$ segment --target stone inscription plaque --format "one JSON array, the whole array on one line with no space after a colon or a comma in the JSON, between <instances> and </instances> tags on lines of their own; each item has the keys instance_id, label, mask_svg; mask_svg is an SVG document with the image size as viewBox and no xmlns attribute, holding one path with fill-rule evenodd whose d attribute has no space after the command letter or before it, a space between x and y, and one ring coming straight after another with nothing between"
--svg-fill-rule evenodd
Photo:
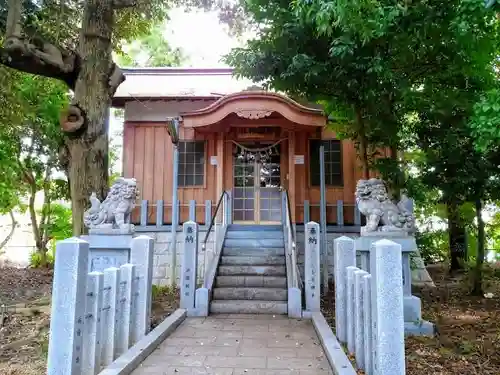
<instances>
[{"instance_id":1,"label":"stone inscription plaque","mask_svg":"<svg viewBox=\"0 0 500 375\"><path fill-rule=\"evenodd\" d=\"M129 259L129 249L124 249L122 250L91 250L89 268L89 272L102 272L106 269L112 267L116 267L118 268L122 265L128 263Z\"/></svg>"}]
</instances>

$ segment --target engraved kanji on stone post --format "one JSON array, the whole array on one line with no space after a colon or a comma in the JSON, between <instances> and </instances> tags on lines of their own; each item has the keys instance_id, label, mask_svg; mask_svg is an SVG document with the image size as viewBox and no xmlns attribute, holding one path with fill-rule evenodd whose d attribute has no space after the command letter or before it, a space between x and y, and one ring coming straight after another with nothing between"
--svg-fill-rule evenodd
<instances>
[{"instance_id":1,"label":"engraved kanji on stone post","mask_svg":"<svg viewBox=\"0 0 500 375\"><path fill-rule=\"evenodd\" d=\"M320 257L319 234L320 232L318 223L312 222L306 223L306 236L307 240L305 246L305 268L306 290L306 311L320 311Z\"/></svg>"},{"instance_id":2,"label":"engraved kanji on stone post","mask_svg":"<svg viewBox=\"0 0 500 375\"><path fill-rule=\"evenodd\" d=\"M189 310L195 309L195 297L197 269L197 259L198 237L198 225L194 222L190 221L183 224L183 257L181 277L181 296L180 307Z\"/></svg>"}]
</instances>

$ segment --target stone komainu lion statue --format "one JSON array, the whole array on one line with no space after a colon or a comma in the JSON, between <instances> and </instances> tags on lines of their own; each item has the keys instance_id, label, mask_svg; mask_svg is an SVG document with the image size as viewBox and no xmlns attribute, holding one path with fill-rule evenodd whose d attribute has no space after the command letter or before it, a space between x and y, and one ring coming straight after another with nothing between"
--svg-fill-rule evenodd
<instances>
[{"instance_id":1,"label":"stone komainu lion statue","mask_svg":"<svg viewBox=\"0 0 500 375\"><path fill-rule=\"evenodd\" d=\"M415 219L413 214L407 204L408 198L404 197L397 205L390 199L384 181L373 178L368 180L359 180L356 187L356 200L359 210L366 218L366 226L361 228L361 233L375 232L379 231L386 232L398 232L413 233L415 230Z\"/></svg>"},{"instance_id":2,"label":"stone komainu lion statue","mask_svg":"<svg viewBox=\"0 0 500 375\"><path fill-rule=\"evenodd\" d=\"M137 198L138 192L135 178L125 178L119 177L111 187L105 200L101 203L94 192L90 198L91 208L84 213L84 224L89 228L130 228L130 216L135 202Z\"/></svg>"}]
</instances>

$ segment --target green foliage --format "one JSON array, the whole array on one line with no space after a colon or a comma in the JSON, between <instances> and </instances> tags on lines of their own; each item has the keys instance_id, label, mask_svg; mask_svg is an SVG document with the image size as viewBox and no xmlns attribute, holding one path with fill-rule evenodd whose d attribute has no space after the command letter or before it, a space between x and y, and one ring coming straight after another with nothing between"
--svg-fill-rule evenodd
<instances>
[{"instance_id":1,"label":"green foliage","mask_svg":"<svg viewBox=\"0 0 500 375\"><path fill-rule=\"evenodd\" d=\"M500 190L498 185L499 145L491 135L498 133L496 103L498 96L493 67L498 63L498 22L494 13L486 10L482 0L453 0L445 4L440 0L422 0L406 3L383 0L334 1L330 0L294 1L291 5L280 1L246 0L243 7L258 26L257 37L249 42L246 48L234 49L225 61L236 67L236 74L264 83L267 87L322 104L332 123L331 127L343 137L355 140L361 160L377 170L387 179L396 193L403 186L416 201L418 222L440 220L445 225L449 215L449 206L457 207L453 215L472 232L478 229L471 224L475 219L476 203L495 198ZM418 237L426 259L445 259L449 240L445 230L425 227ZM373 150L379 146L406 152L404 158L382 158ZM480 129L492 146L486 152L477 146L470 124L476 131ZM469 244L474 244L474 236L470 236Z\"/></svg>"},{"instance_id":2,"label":"green foliage","mask_svg":"<svg viewBox=\"0 0 500 375\"><path fill-rule=\"evenodd\" d=\"M440 228L440 230L416 232L416 239L418 248L423 259L426 264L430 264L444 261L448 259L449 251L449 247L448 234L446 230Z\"/></svg>"},{"instance_id":3,"label":"green foliage","mask_svg":"<svg viewBox=\"0 0 500 375\"><path fill-rule=\"evenodd\" d=\"M49 217L46 229L49 238L54 241L58 241L66 239L72 237L72 216L71 209L65 205L58 203L54 203L50 205L50 208L46 207L43 208L50 211L45 213Z\"/></svg>"},{"instance_id":4,"label":"green foliage","mask_svg":"<svg viewBox=\"0 0 500 375\"><path fill-rule=\"evenodd\" d=\"M179 48L173 49L163 35L164 28L162 22L152 27L148 34L142 36L127 46L127 48L123 48L124 52L118 55L118 63L122 66L137 66L160 67L177 66L181 65L185 58Z\"/></svg>"},{"instance_id":5,"label":"green foliage","mask_svg":"<svg viewBox=\"0 0 500 375\"><path fill-rule=\"evenodd\" d=\"M397 20L402 15L407 12L407 5L399 2L387 1L359 0L349 1L351 0L329 1L315 0L313 1L296 1L295 5L298 15L312 20L316 23L318 32L323 34L332 35L336 33L336 28L340 27L344 35L353 36L359 38L363 43L376 38L382 37L387 31Z\"/></svg>"},{"instance_id":6,"label":"green foliage","mask_svg":"<svg viewBox=\"0 0 500 375\"><path fill-rule=\"evenodd\" d=\"M35 251L30 254L29 266L32 268L39 268L46 267L53 268L54 262L54 257L53 253L47 252L48 253L43 253L39 251Z\"/></svg>"},{"instance_id":7,"label":"green foliage","mask_svg":"<svg viewBox=\"0 0 500 375\"><path fill-rule=\"evenodd\" d=\"M480 151L486 151L497 146L500 142L500 89L494 88L484 93L480 99L475 103L473 116L471 117L470 124L473 134L476 138L476 145Z\"/></svg>"},{"instance_id":8,"label":"green foliage","mask_svg":"<svg viewBox=\"0 0 500 375\"><path fill-rule=\"evenodd\" d=\"M117 18L115 22L113 37L115 49L117 51L123 51L123 45L129 43L147 35L151 35L153 26L167 19L167 14L170 4L164 0L138 0L136 6L124 9L117 12Z\"/></svg>"},{"instance_id":9,"label":"green foliage","mask_svg":"<svg viewBox=\"0 0 500 375\"><path fill-rule=\"evenodd\" d=\"M66 179L57 178L56 173L64 171L59 159L59 150L64 141L59 125L59 110L68 103L68 93L66 87L61 82L38 76L18 72L0 67L0 71L9 89L0 93L0 102L9 102L16 112L10 112L9 107L0 109L0 148L2 155L0 166L0 213L9 212L14 206L29 210L31 218L33 234L37 249L42 255L34 255L33 263L37 264L42 261L49 241L49 232L52 204L55 200L69 197L68 186ZM37 214L35 206L35 196L39 191L43 192L42 210Z\"/></svg>"},{"instance_id":10,"label":"green foliage","mask_svg":"<svg viewBox=\"0 0 500 375\"><path fill-rule=\"evenodd\" d=\"M46 235L50 244L50 248L47 253L49 262L49 264L52 264L55 256L56 244L59 241L72 237L73 234L72 229L72 213L70 208L62 204L52 204L50 208L49 218L47 221L47 233Z\"/></svg>"},{"instance_id":11,"label":"green foliage","mask_svg":"<svg viewBox=\"0 0 500 375\"><path fill-rule=\"evenodd\" d=\"M173 288L170 286L164 286L152 285L152 297L153 301L160 299L165 296L175 296L177 293L177 289Z\"/></svg>"},{"instance_id":12,"label":"green foliage","mask_svg":"<svg viewBox=\"0 0 500 375\"><path fill-rule=\"evenodd\" d=\"M279 1L246 0L244 4L247 12L253 16L255 23L260 25L257 38L249 42L246 48L234 49L225 61L235 67L237 74L261 82L274 89L321 103L342 136L356 140L363 163L370 163L372 168L380 168L390 178L395 190L404 185L401 160L381 161L373 151L374 148L384 146L400 150L406 146L408 115L415 110L415 89L425 81L438 83L448 78L440 73L450 71L450 78L455 72L455 68L463 63L468 72L474 72L484 60L491 57L492 51L487 20L479 0L456 0L444 7L440 0L414 2L410 8L391 1L328 1L296 2L293 9ZM482 56L471 54L479 48Z\"/></svg>"},{"instance_id":13,"label":"green foliage","mask_svg":"<svg viewBox=\"0 0 500 375\"><path fill-rule=\"evenodd\" d=\"M35 268L48 266L52 267L54 263L56 242L72 237L72 210L65 205L57 203L50 204L50 206L46 204L38 213L39 216L46 217L46 223L44 227L44 233L50 246L50 248L45 251L38 249L30 254L30 267Z\"/></svg>"},{"instance_id":14,"label":"green foliage","mask_svg":"<svg viewBox=\"0 0 500 375\"><path fill-rule=\"evenodd\" d=\"M11 210L20 203L19 197L22 195L23 191L18 177L20 172L19 167L15 160L12 156L18 153L18 144L14 140L17 129L7 125L18 122L22 108L19 98L16 81L19 76L17 72L15 73L0 65L0 82L3 82L3 89L0 93L0 161L0 174L3 178L0 178L0 214L5 214Z\"/></svg>"},{"instance_id":15,"label":"green foliage","mask_svg":"<svg viewBox=\"0 0 500 375\"><path fill-rule=\"evenodd\" d=\"M25 34L29 37L37 36L56 44L77 51L80 34L80 28L84 7L84 0L45 0L41 1L29 0L24 0L24 26ZM113 44L115 51L121 51L123 45L151 32L151 25L166 19L169 4L163 0L138 0L136 6L116 11L115 30L113 37ZM8 0L0 0L0 34L4 33L8 7Z\"/></svg>"}]
</instances>

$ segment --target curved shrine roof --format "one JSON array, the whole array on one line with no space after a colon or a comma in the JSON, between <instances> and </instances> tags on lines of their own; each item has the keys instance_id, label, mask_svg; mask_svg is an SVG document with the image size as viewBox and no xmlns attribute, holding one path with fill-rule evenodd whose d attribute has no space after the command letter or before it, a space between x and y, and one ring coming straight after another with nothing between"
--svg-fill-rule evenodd
<instances>
[{"instance_id":1,"label":"curved shrine roof","mask_svg":"<svg viewBox=\"0 0 500 375\"><path fill-rule=\"evenodd\" d=\"M277 113L289 121L294 123L311 126L322 126L326 125L326 118L321 109L307 107L299 103L284 95L278 93L260 90L245 90L239 92L227 95L206 107L205 108L181 114L184 126L187 127L198 128L218 123L228 116L234 114L239 117L252 120L265 118Z\"/></svg>"}]
</instances>

